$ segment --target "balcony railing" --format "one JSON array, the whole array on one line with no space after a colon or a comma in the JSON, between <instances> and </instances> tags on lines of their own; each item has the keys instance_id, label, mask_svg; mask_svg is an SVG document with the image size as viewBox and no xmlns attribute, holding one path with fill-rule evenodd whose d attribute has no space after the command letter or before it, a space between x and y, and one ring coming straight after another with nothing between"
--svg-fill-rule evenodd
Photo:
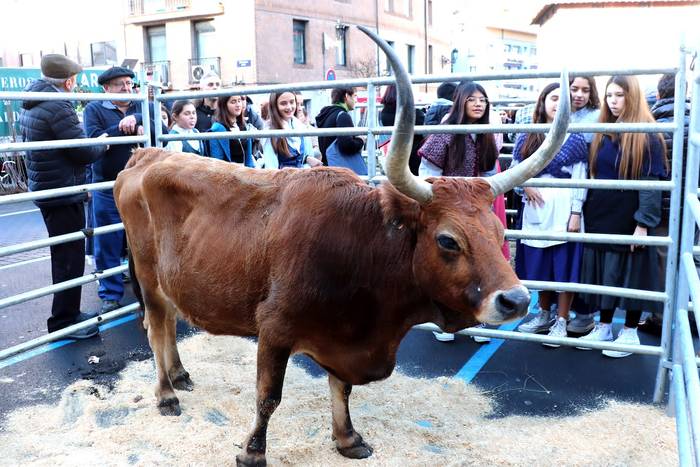
<instances>
[{"instance_id":1,"label":"balcony railing","mask_svg":"<svg viewBox=\"0 0 700 467\"><path fill-rule=\"evenodd\" d=\"M164 61L156 61L148 63L144 63L142 67L149 81L153 79L157 71L158 78L163 85L169 88L171 84L170 75L170 61L166 60Z\"/></svg>"},{"instance_id":2,"label":"balcony railing","mask_svg":"<svg viewBox=\"0 0 700 467\"><path fill-rule=\"evenodd\" d=\"M128 6L129 10L128 12L129 16L135 16L165 13L189 9L192 3L192 0L128 0Z\"/></svg>"},{"instance_id":3,"label":"balcony railing","mask_svg":"<svg viewBox=\"0 0 700 467\"><path fill-rule=\"evenodd\" d=\"M189 59L189 84L197 84L204 75L210 71L215 72L220 78L221 74L221 57L207 57L203 58Z\"/></svg>"}]
</instances>

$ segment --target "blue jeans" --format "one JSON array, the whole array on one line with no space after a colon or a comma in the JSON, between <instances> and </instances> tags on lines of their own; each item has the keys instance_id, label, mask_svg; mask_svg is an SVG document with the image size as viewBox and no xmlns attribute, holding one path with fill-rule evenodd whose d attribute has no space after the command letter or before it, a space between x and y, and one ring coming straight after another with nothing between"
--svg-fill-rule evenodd
<instances>
[{"instance_id":1,"label":"blue jeans","mask_svg":"<svg viewBox=\"0 0 700 467\"><path fill-rule=\"evenodd\" d=\"M94 253L97 271L101 271L121 265L121 258L124 252L124 231L110 233L94 236ZM93 227L99 227L121 222L112 191L95 191L93 195ZM101 299L118 301L124 296L124 287L121 273L99 280L98 294Z\"/></svg>"}]
</instances>

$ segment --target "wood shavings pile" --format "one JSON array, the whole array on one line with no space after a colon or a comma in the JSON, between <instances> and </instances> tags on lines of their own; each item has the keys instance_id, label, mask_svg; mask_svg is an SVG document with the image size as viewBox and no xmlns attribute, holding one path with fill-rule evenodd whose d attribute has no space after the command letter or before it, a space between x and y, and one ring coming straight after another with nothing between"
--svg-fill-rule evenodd
<instances>
[{"instance_id":1,"label":"wood shavings pile","mask_svg":"<svg viewBox=\"0 0 700 467\"><path fill-rule=\"evenodd\" d=\"M349 460L338 454L331 439L330 397L326 378L314 378L290 362L286 376L282 403L269 422L267 459L269 465L342 466L500 465L661 466L678 464L674 421L657 407L609 401L603 408L572 417L522 417L488 418L494 403L476 387L452 378L416 379L395 372L388 380L352 389L351 413L354 426L374 449L373 456L365 460ZM247 339L198 334L179 342L180 355L195 384L194 392L178 392L183 414L179 417L161 417L154 402L155 371L153 359L129 364L112 390L82 380L66 388L58 405L25 407L12 413L0 431L1 465L233 465L254 419L256 345Z\"/></svg>"}]
</instances>

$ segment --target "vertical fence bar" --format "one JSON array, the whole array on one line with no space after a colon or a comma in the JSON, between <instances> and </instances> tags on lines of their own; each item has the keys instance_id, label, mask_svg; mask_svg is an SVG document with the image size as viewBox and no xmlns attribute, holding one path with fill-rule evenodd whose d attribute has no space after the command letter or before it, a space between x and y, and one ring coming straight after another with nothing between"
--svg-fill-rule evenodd
<instances>
[{"instance_id":1,"label":"vertical fence bar","mask_svg":"<svg viewBox=\"0 0 700 467\"><path fill-rule=\"evenodd\" d=\"M681 44L678 71L675 79L674 128L672 151L672 179L674 186L671 192L670 205L670 212L668 222L668 234L673 242L667 248L667 257L665 287L668 297L664 304L661 345L662 350L657 371L653 400L656 403L660 403L663 397L668 375L668 370L666 363L669 359L671 347L671 325L677 305L676 294L679 248L678 249L679 227L681 217L683 156L683 150L686 80L686 52L684 44Z\"/></svg>"},{"instance_id":2,"label":"vertical fence bar","mask_svg":"<svg viewBox=\"0 0 700 467\"><path fill-rule=\"evenodd\" d=\"M155 147L162 148L163 144L160 138L162 135L162 124L159 124L161 120L160 116L161 114L161 104L160 97L161 91L159 71L156 70L153 75L153 81L157 85L153 86L154 106L154 125L153 132L154 130Z\"/></svg>"},{"instance_id":3,"label":"vertical fence bar","mask_svg":"<svg viewBox=\"0 0 700 467\"><path fill-rule=\"evenodd\" d=\"M141 100L142 106L141 112L142 114L142 122L144 134L146 136L146 140L144 144L145 148L151 147L151 131L150 112L150 108L148 96L148 86L146 83L146 76L145 71L141 71L139 75L141 86L142 102Z\"/></svg>"},{"instance_id":4,"label":"vertical fence bar","mask_svg":"<svg viewBox=\"0 0 700 467\"><path fill-rule=\"evenodd\" d=\"M675 413L678 438L679 465L683 466L692 464L692 455L690 435L690 429L687 411L687 401L685 395L685 389L682 366L674 363L672 373L672 379L670 395L672 395L675 401Z\"/></svg>"},{"instance_id":5,"label":"vertical fence bar","mask_svg":"<svg viewBox=\"0 0 700 467\"><path fill-rule=\"evenodd\" d=\"M684 309L679 309L677 315L678 335L681 342L681 360L683 367L687 408L690 424L690 434L695 455L700 451L700 381L697 368L695 364L695 355L693 349L693 342L688 319L688 312Z\"/></svg>"},{"instance_id":6,"label":"vertical fence bar","mask_svg":"<svg viewBox=\"0 0 700 467\"><path fill-rule=\"evenodd\" d=\"M376 147L375 136L372 130L377 127L377 115L376 92L374 83L370 82L367 87L368 103L367 126L368 128L366 144L368 153L368 174L370 181L376 174Z\"/></svg>"}]
</instances>

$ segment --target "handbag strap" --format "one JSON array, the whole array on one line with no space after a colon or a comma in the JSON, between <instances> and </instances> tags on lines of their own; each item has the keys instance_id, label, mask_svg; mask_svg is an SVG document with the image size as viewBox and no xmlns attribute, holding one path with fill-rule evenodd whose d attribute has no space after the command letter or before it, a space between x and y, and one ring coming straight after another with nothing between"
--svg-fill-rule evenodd
<instances>
[{"instance_id":1,"label":"handbag strap","mask_svg":"<svg viewBox=\"0 0 700 467\"><path fill-rule=\"evenodd\" d=\"M338 120L341 114L343 113L347 113L347 112L343 110L342 109L340 113L339 111L336 115L336 128L340 128L338 124ZM338 139L338 136L336 136L335 141L339 140Z\"/></svg>"}]
</instances>

